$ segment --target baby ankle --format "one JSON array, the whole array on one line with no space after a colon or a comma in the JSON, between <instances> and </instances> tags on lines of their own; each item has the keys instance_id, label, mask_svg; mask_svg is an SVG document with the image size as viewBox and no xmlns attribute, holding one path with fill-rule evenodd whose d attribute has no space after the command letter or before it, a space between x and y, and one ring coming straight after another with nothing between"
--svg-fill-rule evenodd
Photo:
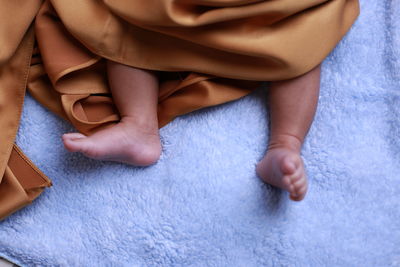
<instances>
[{"instance_id":1,"label":"baby ankle","mask_svg":"<svg viewBox=\"0 0 400 267\"><path fill-rule=\"evenodd\" d=\"M157 118L150 118L152 119L142 117L124 116L123 115L120 122L122 122L133 126L139 129L143 132L150 133L158 132L159 129L158 126Z\"/></svg>"},{"instance_id":2,"label":"baby ankle","mask_svg":"<svg viewBox=\"0 0 400 267\"><path fill-rule=\"evenodd\" d=\"M270 137L269 143L268 146L268 150L270 149L281 148L285 148L293 151L297 153L300 153L303 141L298 137L294 135L286 134L278 134L280 135L275 135Z\"/></svg>"}]
</instances>

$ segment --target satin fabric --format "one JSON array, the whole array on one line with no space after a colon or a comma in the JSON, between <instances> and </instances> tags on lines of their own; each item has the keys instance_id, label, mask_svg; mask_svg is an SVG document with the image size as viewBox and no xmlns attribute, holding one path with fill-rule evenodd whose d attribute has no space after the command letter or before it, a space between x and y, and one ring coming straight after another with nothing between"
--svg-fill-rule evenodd
<instances>
[{"instance_id":1,"label":"satin fabric","mask_svg":"<svg viewBox=\"0 0 400 267\"><path fill-rule=\"evenodd\" d=\"M0 0L0 95L1 107L0 126L6 130L0 133L0 171L4 174L0 184L0 219L32 201L47 186L51 184L50 180L33 165L13 143L18 125L25 89L42 104L71 123L81 132L89 135L118 121L119 117L109 90L105 66L106 60L111 60L135 67L160 71L160 81L158 115L160 128L177 116L205 107L216 105L240 98L258 87L261 81L268 81L288 79L305 73L321 63L349 29L359 13L359 6L357 0L170 0L129 1L125 0L78 0L74 1L58 0L47 1L35 0ZM24 168L24 173L16 171ZM15 166L29 166L25 168Z\"/></svg>"}]
</instances>

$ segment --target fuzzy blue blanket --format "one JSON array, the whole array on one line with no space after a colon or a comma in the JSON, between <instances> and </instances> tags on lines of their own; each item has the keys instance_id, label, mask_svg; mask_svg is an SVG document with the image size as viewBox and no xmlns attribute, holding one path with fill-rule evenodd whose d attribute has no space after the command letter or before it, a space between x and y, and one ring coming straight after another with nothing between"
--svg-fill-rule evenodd
<instances>
[{"instance_id":1,"label":"fuzzy blue blanket","mask_svg":"<svg viewBox=\"0 0 400 267\"><path fill-rule=\"evenodd\" d=\"M362 14L350 32L324 63L320 101L315 121L304 146L303 155L310 180L309 192L304 201L297 203L290 201L287 194L263 183L256 177L255 166L265 151L268 136L265 103L265 90L261 89L253 94L238 101L198 112L179 118L161 130L164 149L162 157L156 165L146 168L137 168L115 163L99 162L65 151L61 142L61 134L72 130L71 126L44 109L29 96L26 100L17 142L27 154L53 181L54 185L32 204L0 223L0 255L24 266L400 266L400 1L382 0L361 0Z\"/></svg>"}]
</instances>

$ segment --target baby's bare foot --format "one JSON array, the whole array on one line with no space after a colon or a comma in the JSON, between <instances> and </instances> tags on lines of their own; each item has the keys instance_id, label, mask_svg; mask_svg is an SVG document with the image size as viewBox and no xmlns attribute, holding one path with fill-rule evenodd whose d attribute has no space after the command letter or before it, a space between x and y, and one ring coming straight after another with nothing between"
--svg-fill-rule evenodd
<instances>
[{"instance_id":1,"label":"baby's bare foot","mask_svg":"<svg viewBox=\"0 0 400 267\"><path fill-rule=\"evenodd\" d=\"M71 152L80 152L88 157L96 159L114 161L131 164L137 166L147 166L157 162L161 153L161 145L157 127L153 127L149 129L141 127L133 120L124 117L120 122L111 127L97 132L90 136L86 136L79 133L67 133L62 136L63 142L66 149Z\"/></svg>"},{"instance_id":2,"label":"baby's bare foot","mask_svg":"<svg viewBox=\"0 0 400 267\"><path fill-rule=\"evenodd\" d=\"M278 147L276 148L270 148L264 158L257 164L257 174L267 183L285 190L290 193L290 198L295 201L299 201L303 199L306 193L308 184L302 159L297 151L283 147Z\"/></svg>"}]
</instances>

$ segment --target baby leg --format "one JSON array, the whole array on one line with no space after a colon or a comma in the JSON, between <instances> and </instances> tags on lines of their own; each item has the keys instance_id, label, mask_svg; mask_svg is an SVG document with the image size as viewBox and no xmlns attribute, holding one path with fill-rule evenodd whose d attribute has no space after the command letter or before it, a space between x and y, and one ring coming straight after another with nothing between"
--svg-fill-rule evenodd
<instances>
[{"instance_id":1,"label":"baby leg","mask_svg":"<svg viewBox=\"0 0 400 267\"><path fill-rule=\"evenodd\" d=\"M107 71L113 99L121 116L121 121L111 127L99 131L90 136L86 136L79 133L69 133L63 135L63 141L66 149L72 152L81 152L87 156L95 159L115 161L126 163L138 166L146 166L155 163L159 158L161 151L161 146L158 129L157 113L158 93L158 80L154 73L144 70L135 68L110 61L107 61Z\"/></svg>"},{"instance_id":2,"label":"baby leg","mask_svg":"<svg viewBox=\"0 0 400 267\"><path fill-rule=\"evenodd\" d=\"M320 65L309 72L299 77L285 81L271 82L268 95L270 113L271 131L268 150L265 156L257 165L257 174L267 183L288 191L292 200L299 201L303 199L306 193L308 184L306 176L303 162L300 156L300 151L305 137L312 123L316 108L318 99L320 82Z\"/></svg>"}]
</instances>

